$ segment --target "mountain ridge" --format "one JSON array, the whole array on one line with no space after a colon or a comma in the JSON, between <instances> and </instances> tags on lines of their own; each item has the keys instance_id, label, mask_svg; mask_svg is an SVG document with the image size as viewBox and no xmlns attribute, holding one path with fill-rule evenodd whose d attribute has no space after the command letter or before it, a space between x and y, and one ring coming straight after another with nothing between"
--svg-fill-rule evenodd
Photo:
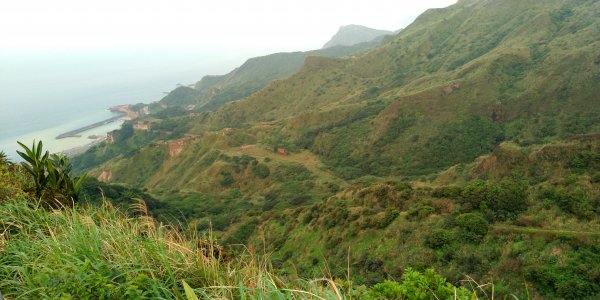
<instances>
[{"instance_id":1,"label":"mountain ridge","mask_svg":"<svg viewBox=\"0 0 600 300\"><path fill-rule=\"evenodd\" d=\"M192 87L182 86L177 88L162 99L161 103L173 106L195 105L198 111L209 111L218 109L222 105L232 101L241 99L257 91L271 81L287 77L300 69L307 57L314 56L337 57L353 55L372 49L383 42L383 38L376 38L369 41L347 46L336 46L328 48L308 51L286 52L272 54L248 59L245 63L224 75L206 75Z\"/></svg>"},{"instance_id":2,"label":"mountain ridge","mask_svg":"<svg viewBox=\"0 0 600 300\"><path fill-rule=\"evenodd\" d=\"M202 228L211 222L231 243L268 241L278 265L290 272L310 273L325 267L324 258L342 262L350 255L353 275L358 273L361 281L372 283L401 274L405 267L435 265L454 281L465 273L496 282L507 296L525 281L542 297L569 298L595 297L600 289L595 283L598 264L583 259L598 252L595 240L571 234L566 242L542 234L560 232L584 232L585 226L596 226L600 213L597 134L600 130L600 17L599 1L497 1L469 0L445 8L425 11L415 22L374 49L348 57L307 57L298 72L271 82L250 95L211 111L189 112L152 123L154 131L140 132L114 145L101 145L77 159L79 169L91 169L92 176L110 170L114 181L148 188L159 198L180 208ZM176 155L169 155L169 145L182 141L183 149ZM332 272L342 277L347 265L331 265ZM590 265L580 274L574 271L577 264ZM541 252L546 265L530 258ZM177 136L171 127L185 129ZM512 225L526 228L517 232ZM103 162L85 164L86 160ZM569 268L554 262L563 261ZM588 135L590 140L576 139ZM344 250L351 245L354 252Z\"/></svg>"},{"instance_id":3,"label":"mountain ridge","mask_svg":"<svg viewBox=\"0 0 600 300\"><path fill-rule=\"evenodd\" d=\"M375 29L360 25L351 24L349 25L341 26L331 39L326 43L324 44L323 49L329 48L335 46L350 46L364 42L368 42L386 35L391 35L395 33L392 31Z\"/></svg>"}]
</instances>

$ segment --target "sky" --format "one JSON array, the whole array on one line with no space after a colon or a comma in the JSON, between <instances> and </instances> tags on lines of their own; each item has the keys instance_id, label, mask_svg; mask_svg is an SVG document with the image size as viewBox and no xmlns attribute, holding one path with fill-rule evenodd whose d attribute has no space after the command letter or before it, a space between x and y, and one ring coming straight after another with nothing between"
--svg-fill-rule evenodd
<instances>
[{"instance_id":1,"label":"sky","mask_svg":"<svg viewBox=\"0 0 600 300\"><path fill-rule=\"evenodd\" d=\"M428 8L443 7L453 4L457 0L429 0L411 1L389 0L292 0L194 0L103 0L99 1L79 0L20 0L16 1L6 0L0 2L0 50L38 50L76 48L163 47L206 47L227 49L266 50L280 51L309 50L319 48L343 25L357 24L379 29L395 30L405 27L417 16Z\"/></svg>"}]
</instances>

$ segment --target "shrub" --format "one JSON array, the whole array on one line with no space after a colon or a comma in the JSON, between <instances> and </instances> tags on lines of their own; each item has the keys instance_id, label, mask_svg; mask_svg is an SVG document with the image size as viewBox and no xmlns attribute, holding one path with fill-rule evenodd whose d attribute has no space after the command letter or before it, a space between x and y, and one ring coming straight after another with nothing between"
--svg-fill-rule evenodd
<instances>
[{"instance_id":1,"label":"shrub","mask_svg":"<svg viewBox=\"0 0 600 300\"><path fill-rule=\"evenodd\" d=\"M301 181L313 179L314 175L304 165L295 163L293 164L289 164L281 165L277 166L275 170L273 171L273 175L277 178L282 182L297 181Z\"/></svg>"},{"instance_id":2,"label":"shrub","mask_svg":"<svg viewBox=\"0 0 600 300\"><path fill-rule=\"evenodd\" d=\"M235 181L231 173L227 172L222 172L221 174L222 178L220 182L221 185L225 187L231 186Z\"/></svg>"},{"instance_id":3,"label":"shrub","mask_svg":"<svg viewBox=\"0 0 600 300\"><path fill-rule=\"evenodd\" d=\"M401 282L391 281L387 280L382 283L378 283L367 291L362 299L368 300L399 299L432 300L437 299L471 299L471 293L467 290L463 288L458 288L449 283L432 269L428 269L423 273L408 268L401 277Z\"/></svg>"},{"instance_id":4,"label":"shrub","mask_svg":"<svg viewBox=\"0 0 600 300\"><path fill-rule=\"evenodd\" d=\"M579 187L571 187L567 188L561 187L552 187L546 189L541 192L540 198L544 199L557 206L567 213L571 213L581 218L590 218L594 212L592 202L586 191Z\"/></svg>"},{"instance_id":5,"label":"shrub","mask_svg":"<svg viewBox=\"0 0 600 300\"><path fill-rule=\"evenodd\" d=\"M391 208L387 208L389 209L386 209L384 217L380 219L377 225L379 225L377 227L381 229L385 228L390 224L397 218L399 214L398 210Z\"/></svg>"},{"instance_id":6,"label":"shrub","mask_svg":"<svg viewBox=\"0 0 600 300\"><path fill-rule=\"evenodd\" d=\"M420 220L425 218L434 213L435 213L435 208L432 207L421 203L413 206L409 209L407 213L409 218Z\"/></svg>"},{"instance_id":7,"label":"shrub","mask_svg":"<svg viewBox=\"0 0 600 300\"><path fill-rule=\"evenodd\" d=\"M483 212L490 211L495 219L504 220L513 219L520 213L527 209L527 197L525 185L520 182L506 180L499 183L488 183L480 180L476 180L467 185L463 190L461 199L467 210L479 210Z\"/></svg>"},{"instance_id":8,"label":"shrub","mask_svg":"<svg viewBox=\"0 0 600 300\"><path fill-rule=\"evenodd\" d=\"M262 164L255 164L252 169L254 174L260 178L265 179L263 178L267 178L270 174L270 171L268 167L266 165Z\"/></svg>"},{"instance_id":9,"label":"shrub","mask_svg":"<svg viewBox=\"0 0 600 300\"><path fill-rule=\"evenodd\" d=\"M461 196L462 192L462 188L457 186L443 186L441 187L435 188L432 192L432 196L438 198L442 198L457 199Z\"/></svg>"},{"instance_id":10,"label":"shrub","mask_svg":"<svg viewBox=\"0 0 600 300\"><path fill-rule=\"evenodd\" d=\"M453 235L450 231L443 229L433 229L427 236L425 240L425 245L433 249L438 249L443 247L451 243L453 239Z\"/></svg>"},{"instance_id":11,"label":"shrub","mask_svg":"<svg viewBox=\"0 0 600 300\"><path fill-rule=\"evenodd\" d=\"M461 235L466 241L477 242L481 241L487 233L489 225L487 221L481 214L477 213L466 213L458 216L455 220L456 225L458 225L461 230Z\"/></svg>"}]
</instances>

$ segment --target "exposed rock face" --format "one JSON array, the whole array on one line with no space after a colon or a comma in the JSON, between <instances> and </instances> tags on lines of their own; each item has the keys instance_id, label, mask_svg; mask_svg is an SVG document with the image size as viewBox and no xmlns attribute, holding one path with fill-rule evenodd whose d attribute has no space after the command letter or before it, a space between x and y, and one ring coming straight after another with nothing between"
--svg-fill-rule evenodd
<instances>
[{"instance_id":1,"label":"exposed rock face","mask_svg":"<svg viewBox=\"0 0 600 300\"><path fill-rule=\"evenodd\" d=\"M104 182L109 182L112 178L112 171L110 170L105 170L98 176L98 180Z\"/></svg>"},{"instance_id":2,"label":"exposed rock face","mask_svg":"<svg viewBox=\"0 0 600 300\"><path fill-rule=\"evenodd\" d=\"M180 154L189 143L189 139L181 139L183 140L178 140L170 142L169 142L168 146L169 150L169 157L171 158L176 156Z\"/></svg>"}]
</instances>

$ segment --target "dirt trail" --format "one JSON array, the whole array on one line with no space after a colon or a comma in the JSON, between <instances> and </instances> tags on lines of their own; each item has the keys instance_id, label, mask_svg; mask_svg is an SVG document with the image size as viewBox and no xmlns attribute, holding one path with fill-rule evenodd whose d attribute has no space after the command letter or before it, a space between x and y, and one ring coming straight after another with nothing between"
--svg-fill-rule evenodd
<instances>
[{"instance_id":1,"label":"dirt trail","mask_svg":"<svg viewBox=\"0 0 600 300\"><path fill-rule=\"evenodd\" d=\"M502 232L504 231L522 233L542 234L563 235L586 236L596 236L600 237L600 231L580 231L562 230L544 229L538 228L526 227L507 225L495 225L491 227L496 231Z\"/></svg>"}]
</instances>

